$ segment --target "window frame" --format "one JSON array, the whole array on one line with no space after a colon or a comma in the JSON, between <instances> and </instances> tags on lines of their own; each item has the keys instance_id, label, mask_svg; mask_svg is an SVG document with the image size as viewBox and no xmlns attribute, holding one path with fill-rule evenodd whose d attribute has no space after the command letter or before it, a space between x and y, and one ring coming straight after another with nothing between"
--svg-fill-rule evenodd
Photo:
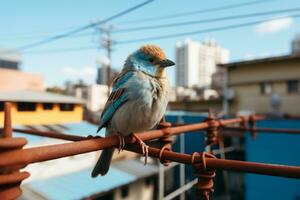
<instances>
[{"instance_id":1,"label":"window frame","mask_svg":"<svg viewBox=\"0 0 300 200\"><path fill-rule=\"evenodd\" d=\"M299 93L299 80L288 80L286 83L286 90L288 94L295 94ZM294 89L293 87L294 85Z\"/></svg>"},{"instance_id":2,"label":"window frame","mask_svg":"<svg viewBox=\"0 0 300 200\"><path fill-rule=\"evenodd\" d=\"M54 104L52 103L42 103L43 110L48 110L46 111L53 110ZM48 107L49 106L51 107Z\"/></svg>"},{"instance_id":3,"label":"window frame","mask_svg":"<svg viewBox=\"0 0 300 200\"><path fill-rule=\"evenodd\" d=\"M75 104L67 103L60 103L59 106L60 111L65 112L67 112L74 111L75 107ZM70 105L70 109L69 107Z\"/></svg>"},{"instance_id":4,"label":"window frame","mask_svg":"<svg viewBox=\"0 0 300 200\"><path fill-rule=\"evenodd\" d=\"M17 102L17 111L20 112L35 112L37 108L37 103L35 102Z\"/></svg>"},{"instance_id":5,"label":"window frame","mask_svg":"<svg viewBox=\"0 0 300 200\"><path fill-rule=\"evenodd\" d=\"M273 91L273 86L271 82L260 82L260 94L263 95L271 95ZM268 87L267 89L268 85L270 87L270 91L268 93Z\"/></svg>"}]
</instances>

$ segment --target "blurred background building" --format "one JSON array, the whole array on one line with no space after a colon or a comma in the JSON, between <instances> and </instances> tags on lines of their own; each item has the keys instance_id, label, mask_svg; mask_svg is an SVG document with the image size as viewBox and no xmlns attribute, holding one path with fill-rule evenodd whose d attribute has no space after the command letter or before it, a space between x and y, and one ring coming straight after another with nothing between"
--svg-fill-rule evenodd
<instances>
[{"instance_id":1,"label":"blurred background building","mask_svg":"<svg viewBox=\"0 0 300 200\"><path fill-rule=\"evenodd\" d=\"M300 109L296 106L300 99L300 56L297 51L299 46L299 34L292 42L292 53L289 55L277 56L230 63L220 65L227 73L227 81L225 91L226 94L232 96L225 101L225 106L230 114L241 113L253 113L277 115L294 116L292 117L300 116Z\"/></svg>"},{"instance_id":2,"label":"blurred background building","mask_svg":"<svg viewBox=\"0 0 300 200\"><path fill-rule=\"evenodd\" d=\"M18 70L20 66L21 58L21 54L18 52L14 50L10 49L0 49L0 68L13 69Z\"/></svg>"},{"instance_id":3,"label":"blurred background building","mask_svg":"<svg viewBox=\"0 0 300 200\"><path fill-rule=\"evenodd\" d=\"M177 42L175 50L176 58L176 96L178 100L203 100L214 99L219 98L221 90L215 90L212 84L215 83L212 76L218 69L218 64L223 63L227 63L229 60L230 51L218 45L216 41L210 40L203 42L194 41L190 39L187 39L183 42Z\"/></svg>"},{"instance_id":4,"label":"blurred background building","mask_svg":"<svg viewBox=\"0 0 300 200\"><path fill-rule=\"evenodd\" d=\"M191 88L195 87L200 88L206 88L210 87L212 81L211 77L213 73L217 71L217 64L223 63L227 63L229 60L229 51L221 47L213 40L202 42L193 41L190 39L188 39L184 42L176 42L176 86L181 86L187 88Z\"/></svg>"},{"instance_id":5,"label":"blurred background building","mask_svg":"<svg viewBox=\"0 0 300 200\"><path fill-rule=\"evenodd\" d=\"M108 68L109 67L101 65L103 66L98 67L97 74L96 84L101 85L106 85L107 83L107 74ZM113 69L111 71L111 78L113 79L117 76L119 72L117 70Z\"/></svg>"},{"instance_id":6,"label":"blurred background building","mask_svg":"<svg viewBox=\"0 0 300 200\"><path fill-rule=\"evenodd\" d=\"M43 80L43 76L39 74L34 74L28 73L21 71L20 67L21 61L21 54L16 51L8 49L0 49L0 91L8 91L21 89L36 90L42 91L44 89ZM8 53L1 53L2 52L10 52Z\"/></svg>"},{"instance_id":7,"label":"blurred background building","mask_svg":"<svg viewBox=\"0 0 300 200\"><path fill-rule=\"evenodd\" d=\"M297 34L292 41L292 54L300 54L300 34Z\"/></svg>"}]
</instances>

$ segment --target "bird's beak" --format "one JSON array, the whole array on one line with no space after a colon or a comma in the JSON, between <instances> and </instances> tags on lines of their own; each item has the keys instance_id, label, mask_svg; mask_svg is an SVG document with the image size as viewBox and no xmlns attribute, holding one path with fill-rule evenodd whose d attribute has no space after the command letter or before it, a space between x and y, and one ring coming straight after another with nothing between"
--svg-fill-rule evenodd
<instances>
[{"instance_id":1,"label":"bird's beak","mask_svg":"<svg viewBox=\"0 0 300 200\"><path fill-rule=\"evenodd\" d=\"M165 59L159 62L159 66L163 68L175 65L176 64L172 61L168 59Z\"/></svg>"}]
</instances>

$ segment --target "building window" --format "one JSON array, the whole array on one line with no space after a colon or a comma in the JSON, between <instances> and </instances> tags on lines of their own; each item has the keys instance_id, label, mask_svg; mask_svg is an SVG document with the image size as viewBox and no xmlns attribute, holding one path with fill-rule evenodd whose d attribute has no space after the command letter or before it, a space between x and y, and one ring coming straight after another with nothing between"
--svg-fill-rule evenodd
<instances>
[{"instance_id":1,"label":"building window","mask_svg":"<svg viewBox=\"0 0 300 200\"><path fill-rule=\"evenodd\" d=\"M287 89L288 93L297 93L299 90L299 86L298 88L299 84L298 80L291 80L287 82Z\"/></svg>"},{"instance_id":2,"label":"building window","mask_svg":"<svg viewBox=\"0 0 300 200\"><path fill-rule=\"evenodd\" d=\"M0 102L0 111L4 111L4 102Z\"/></svg>"},{"instance_id":3,"label":"building window","mask_svg":"<svg viewBox=\"0 0 300 200\"><path fill-rule=\"evenodd\" d=\"M262 82L264 83L260 83L260 90L261 94L271 94L272 92L272 84L267 82Z\"/></svg>"},{"instance_id":4,"label":"building window","mask_svg":"<svg viewBox=\"0 0 300 200\"><path fill-rule=\"evenodd\" d=\"M128 186L122 186L121 189L121 196L122 198L126 198L129 194L129 190Z\"/></svg>"},{"instance_id":5,"label":"building window","mask_svg":"<svg viewBox=\"0 0 300 200\"><path fill-rule=\"evenodd\" d=\"M60 110L63 111L73 111L74 109L74 104L60 104Z\"/></svg>"},{"instance_id":6,"label":"building window","mask_svg":"<svg viewBox=\"0 0 300 200\"><path fill-rule=\"evenodd\" d=\"M17 106L18 111L35 111L36 109L36 103L26 102L19 102L18 101Z\"/></svg>"},{"instance_id":7,"label":"building window","mask_svg":"<svg viewBox=\"0 0 300 200\"><path fill-rule=\"evenodd\" d=\"M43 103L43 109L46 110L52 110L53 108L53 104L51 103Z\"/></svg>"}]
</instances>

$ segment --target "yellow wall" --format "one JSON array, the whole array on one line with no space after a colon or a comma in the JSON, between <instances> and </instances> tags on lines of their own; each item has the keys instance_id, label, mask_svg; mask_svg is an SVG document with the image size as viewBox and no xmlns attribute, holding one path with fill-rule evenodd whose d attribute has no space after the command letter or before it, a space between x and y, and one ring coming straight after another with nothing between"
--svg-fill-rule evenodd
<instances>
[{"instance_id":1,"label":"yellow wall","mask_svg":"<svg viewBox=\"0 0 300 200\"><path fill-rule=\"evenodd\" d=\"M278 94L281 98L280 113L287 114L293 116L300 116L300 106L298 106L300 102L300 92L291 94L287 93L287 80L300 80L300 59L294 59L296 60L281 61L249 64L235 67L228 70L229 80L229 87L235 91L235 97L233 103L230 107L230 111L232 114L242 110L247 110L254 111L257 113L264 114L273 112L274 110L271 105L271 95L261 94L260 89L260 82L270 82L272 85L272 93Z\"/></svg>"},{"instance_id":2,"label":"yellow wall","mask_svg":"<svg viewBox=\"0 0 300 200\"><path fill-rule=\"evenodd\" d=\"M17 103L12 103L11 116L12 114L12 121L13 125L26 125L55 124L70 123L77 122L81 122L83 118L83 109L82 105L78 104L75 104L74 109L73 111L60 111L59 106L59 104L54 104L52 110L43 110L43 107L41 103L37 103L35 111L23 111L21 112L17 110ZM1 127L3 125L4 117L4 113L0 111L0 121Z\"/></svg>"}]
</instances>

